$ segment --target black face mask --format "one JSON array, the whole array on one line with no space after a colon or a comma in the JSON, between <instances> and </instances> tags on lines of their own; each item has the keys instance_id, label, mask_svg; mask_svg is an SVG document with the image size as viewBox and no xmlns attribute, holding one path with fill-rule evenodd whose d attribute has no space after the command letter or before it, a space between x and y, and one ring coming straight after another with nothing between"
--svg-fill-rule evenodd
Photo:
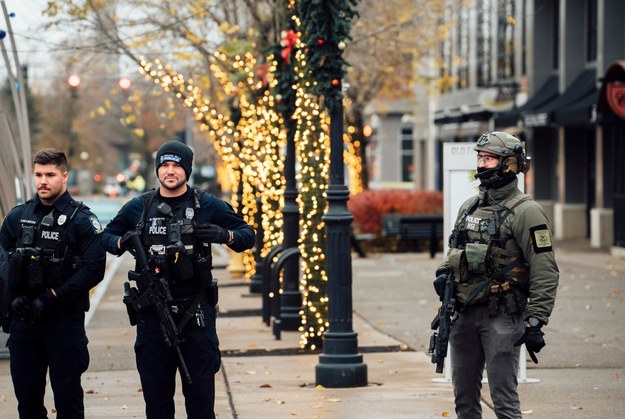
<instances>
[{"instance_id":1,"label":"black face mask","mask_svg":"<svg viewBox=\"0 0 625 419\"><path fill-rule=\"evenodd\" d=\"M516 178L516 175L511 173L506 175L501 175L501 168L499 164L496 168L477 168L477 172L475 178L479 179L481 184L487 187L495 189L506 185Z\"/></svg>"},{"instance_id":2,"label":"black face mask","mask_svg":"<svg viewBox=\"0 0 625 419\"><path fill-rule=\"evenodd\" d=\"M499 166L492 168L487 168L479 167L477 168L477 172L475 176L475 178L482 180L480 181L485 181L491 179L491 178L496 176L498 171L499 171Z\"/></svg>"}]
</instances>

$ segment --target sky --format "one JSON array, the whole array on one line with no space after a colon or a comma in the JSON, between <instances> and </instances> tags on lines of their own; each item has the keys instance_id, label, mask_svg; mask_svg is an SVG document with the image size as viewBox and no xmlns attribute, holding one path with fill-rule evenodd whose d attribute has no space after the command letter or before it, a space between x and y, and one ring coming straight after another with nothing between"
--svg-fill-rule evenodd
<instances>
[{"instance_id":1,"label":"sky","mask_svg":"<svg viewBox=\"0 0 625 419\"><path fill-rule=\"evenodd\" d=\"M59 31L43 30L42 26L45 21L42 12L47 4L46 0L3 0L9 14L14 13L14 17L9 18L10 24L13 31L15 44L18 54L18 58L21 65L28 65L30 82L33 87L41 86L50 76L55 66L49 65L52 61L52 52L59 49L59 43L64 35ZM13 49L8 34L3 40L9 56L11 69L16 67L13 58ZM3 82L7 74L7 67L4 59L0 59L0 78ZM8 32L8 26L3 14L0 14L0 29Z\"/></svg>"}]
</instances>

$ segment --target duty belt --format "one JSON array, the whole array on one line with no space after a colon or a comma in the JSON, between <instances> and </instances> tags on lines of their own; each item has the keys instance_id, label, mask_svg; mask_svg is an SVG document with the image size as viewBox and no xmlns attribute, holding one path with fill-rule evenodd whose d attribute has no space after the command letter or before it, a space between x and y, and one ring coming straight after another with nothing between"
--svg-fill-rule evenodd
<instances>
[{"instance_id":1,"label":"duty belt","mask_svg":"<svg viewBox=\"0 0 625 419\"><path fill-rule=\"evenodd\" d=\"M148 248L148 253L152 255L163 255L168 254L168 251L170 247L165 245L153 245ZM184 245L185 254L191 254L193 251L193 245Z\"/></svg>"}]
</instances>

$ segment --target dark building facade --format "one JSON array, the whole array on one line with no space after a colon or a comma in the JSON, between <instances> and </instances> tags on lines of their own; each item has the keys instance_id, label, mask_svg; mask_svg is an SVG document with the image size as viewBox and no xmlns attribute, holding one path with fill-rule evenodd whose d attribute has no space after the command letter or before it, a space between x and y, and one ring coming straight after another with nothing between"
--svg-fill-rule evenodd
<instances>
[{"instance_id":1,"label":"dark building facade","mask_svg":"<svg viewBox=\"0 0 625 419\"><path fill-rule=\"evenodd\" d=\"M588 239L593 247L610 247L618 252L625 247L625 150L625 27L625 2L618 0L476 0L450 7L450 18L456 23L450 40L441 47L442 62L447 63L440 74L451 79L448 90L441 94L434 111L436 149L449 141L474 141L485 130L507 131L524 139L532 159L532 169L526 178L526 190L547 209L557 239Z\"/></svg>"}]
</instances>

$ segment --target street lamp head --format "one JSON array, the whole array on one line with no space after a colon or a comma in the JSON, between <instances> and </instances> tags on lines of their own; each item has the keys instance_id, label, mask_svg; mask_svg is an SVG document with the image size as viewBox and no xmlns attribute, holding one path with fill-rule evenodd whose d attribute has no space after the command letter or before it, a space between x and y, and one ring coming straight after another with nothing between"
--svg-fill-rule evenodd
<instances>
[{"instance_id":1,"label":"street lamp head","mask_svg":"<svg viewBox=\"0 0 625 419\"><path fill-rule=\"evenodd\" d=\"M128 78L124 77L123 77L119 79L118 84L121 89L125 91L129 89L130 89L132 83L131 82Z\"/></svg>"},{"instance_id":2,"label":"street lamp head","mask_svg":"<svg viewBox=\"0 0 625 419\"><path fill-rule=\"evenodd\" d=\"M73 74L71 75L70 75L67 81L67 82L72 89L77 89L79 86L81 82L80 76Z\"/></svg>"}]
</instances>

